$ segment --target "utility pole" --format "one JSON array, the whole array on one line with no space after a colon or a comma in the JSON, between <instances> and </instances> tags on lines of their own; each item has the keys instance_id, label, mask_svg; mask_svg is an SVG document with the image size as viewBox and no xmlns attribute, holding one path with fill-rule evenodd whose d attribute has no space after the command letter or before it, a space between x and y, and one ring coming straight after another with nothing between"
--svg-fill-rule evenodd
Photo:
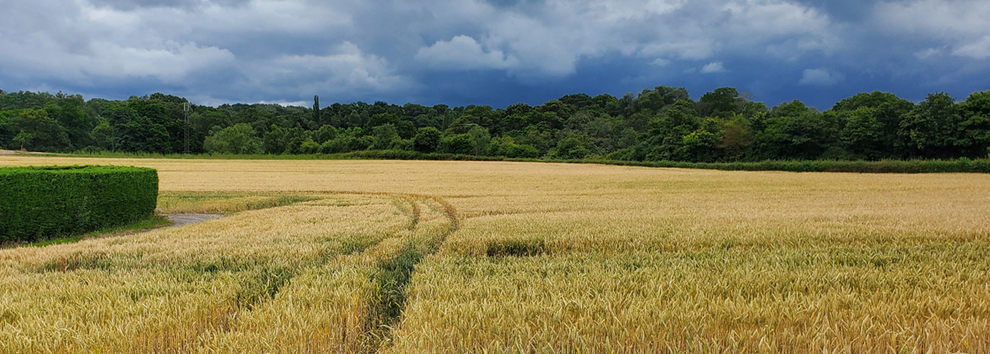
<instances>
[{"instance_id":1,"label":"utility pole","mask_svg":"<svg viewBox=\"0 0 990 354\"><path fill-rule=\"evenodd\" d=\"M190 124L189 121L189 116L190 106L189 102L185 102L184 105L184 147L184 154L190 154L189 131Z\"/></svg>"},{"instance_id":2,"label":"utility pole","mask_svg":"<svg viewBox=\"0 0 990 354\"><path fill-rule=\"evenodd\" d=\"M314 121L318 127L322 126L319 100L319 96L317 95L315 96L314 97L314 108L313 106L314 114Z\"/></svg>"}]
</instances>

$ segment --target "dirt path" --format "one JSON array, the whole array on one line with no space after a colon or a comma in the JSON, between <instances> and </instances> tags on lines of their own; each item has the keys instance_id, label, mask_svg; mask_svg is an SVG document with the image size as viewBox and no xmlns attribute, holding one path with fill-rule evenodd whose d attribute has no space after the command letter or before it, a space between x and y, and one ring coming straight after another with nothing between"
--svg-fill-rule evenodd
<instances>
[{"instance_id":1,"label":"dirt path","mask_svg":"<svg viewBox=\"0 0 990 354\"><path fill-rule=\"evenodd\" d=\"M167 227L178 227L190 225L210 220L218 219L224 217L224 214L166 214L166 216L172 224Z\"/></svg>"}]
</instances>

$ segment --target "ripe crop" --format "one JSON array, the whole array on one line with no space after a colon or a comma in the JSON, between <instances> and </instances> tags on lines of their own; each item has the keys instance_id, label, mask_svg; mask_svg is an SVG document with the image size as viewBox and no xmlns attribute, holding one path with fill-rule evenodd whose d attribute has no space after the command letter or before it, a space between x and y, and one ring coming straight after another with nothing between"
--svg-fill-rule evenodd
<instances>
[{"instance_id":1,"label":"ripe crop","mask_svg":"<svg viewBox=\"0 0 990 354\"><path fill-rule=\"evenodd\" d=\"M0 249L0 352L150 351L205 352L629 352L990 351L990 174L884 174L735 172L586 165L496 162L98 159L39 157L2 157L0 165L115 164L158 168L161 181L160 210L240 212L212 222L142 234L45 247Z\"/></svg>"}]
</instances>

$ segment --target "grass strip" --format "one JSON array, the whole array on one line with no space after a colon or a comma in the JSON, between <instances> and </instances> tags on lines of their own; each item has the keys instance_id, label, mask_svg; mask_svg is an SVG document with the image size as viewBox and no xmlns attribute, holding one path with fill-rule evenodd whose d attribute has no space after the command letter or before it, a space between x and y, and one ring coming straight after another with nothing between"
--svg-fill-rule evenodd
<instances>
[{"instance_id":1,"label":"grass strip","mask_svg":"<svg viewBox=\"0 0 990 354\"><path fill-rule=\"evenodd\" d=\"M74 243L89 238L96 238L123 235L154 229L166 226L171 224L167 217L159 215L154 215L126 225L109 227L87 233L64 237L47 239L29 243L7 243L0 247L1 248L28 247L43 247L58 244Z\"/></svg>"}]
</instances>

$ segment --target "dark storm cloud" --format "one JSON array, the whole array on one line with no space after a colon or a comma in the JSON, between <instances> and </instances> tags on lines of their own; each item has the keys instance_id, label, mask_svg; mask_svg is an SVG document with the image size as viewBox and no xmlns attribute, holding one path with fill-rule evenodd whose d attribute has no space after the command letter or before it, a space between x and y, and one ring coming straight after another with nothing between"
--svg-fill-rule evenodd
<instances>
[{"instance_id":1,"label":"dark storm cloud","mask_svg":"<svg viewBox=\"0 0 990 354\"><path fill-rule=\"evenodd\" d=\"M92 0L91 3L97 7L109 7L120 10L134 10L140 8L152 8L156 7L177 8L184 8L188 9L203 6L217 5L228 7L243 5L251 0Z\"/></svg>"},{"instance_id":2,"label":"dark storm cloud","mask_svg":"<svg viewBox=\"0 0 990 354\"><path fill-rule=\"evenodd\" d=\"M975 0L908 0L886 1L822 0L652 0L648 1L536 0L337 0L121 0L29 1L0 0L5 11L0 13L0 88L7 90L63 90L111 98L165 91L210 104L235 101L304 102L317 93L337 101L374 101L504 105L515 102L537 103L573 92L624 94L659 85L686 86L695 97L720 86L735 86L772 105L797 98L825 109L837 100L862 91L885 90L918 100L927 92L947 91L960 98L972 91L986 89L990 52L990 2Z\"/></svg>"}]
</instances>

